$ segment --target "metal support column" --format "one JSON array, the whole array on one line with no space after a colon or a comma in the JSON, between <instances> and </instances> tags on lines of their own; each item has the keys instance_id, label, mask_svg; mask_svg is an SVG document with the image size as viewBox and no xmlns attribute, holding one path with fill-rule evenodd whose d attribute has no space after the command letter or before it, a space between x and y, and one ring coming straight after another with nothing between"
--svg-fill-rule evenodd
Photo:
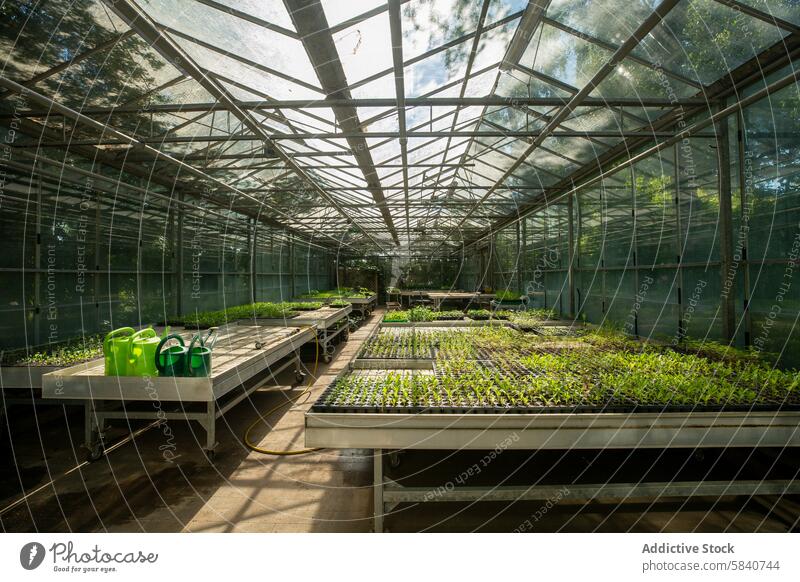
<instances>
[{"instance_id":1,"label":"metal support column","mask_svg":"<svg viewBox=\"0 0 800 582\"><path fill-rule=\"evenodd\" d=\"M569 309L569 315L574 318L576 310L575 299L575 244L574 221L574 194L569 194L567 201L568 225L568 271L567 275L568 279Z\"/></svg>"},{"instance_id":2,"label":"metal support column","mask_svg":"<svg viewBox=\"0 0 800 582\"><path fill-rule=\"evenodd\" d=\"M41 229L42 219L42 197L41 176L37 179L36 192L36 220L35 224L36 236L34 262L34 294L33 333L35 346L42 344L40 333L42 316L41 309L41 293L42 287L41 280L42 242L42 233Z\"/></svg>"},{"instance_id":3,"label":"metal support column","mask_svg":"<svg viewBox=\"0 0 800 582\"><path fill-rule=\"evenodd\" d=\"M383 491L384 486L383 473L383 449L373 449L373 470L374 480L373 487L373 501L374 533L383 533L383 522L384 514Z\"/></svg>"},{"instance_id":4,"label":"metal support column","mask_svg":"<svg viewBox=\"0 0 800 582\"><path fill-rule=\"evenodd\" d=\"M681 162L679 146L677 142L673 145L674 165L675 195L674 201L675 213L675 223L677 247L676 266L677 271L676 276L678 288L677 303L678 314L677 333L677 337L679 341L683 341L687 332L684 320L684 316L682 300L683 286L683 251L686 246L686 233L684 232L681 208Z\"/></svg>"},{"instance_id":5,"label":"metal support column","mask_svg":"<svg viewBox=\"0 0 800 582\"><path fill-rule=\"evenodd\" d=\"M184 207L182 203L184 196L180 191L177 195L180 203L177 207L177 226L175 239L177 263L175 268L176 286L176 306L177 314L181 316L184 312L183 297L183 285L184 253L183 235L184 229Z\"/></svg>"},{"instance_id":6,"label":"metal support column","mask_svg":"<svg viewBox=\"0 0 800 582\"><path fill-rule=\"evenodd\" d=\"M520 293L527 294L528 287L527 285L527 281L530 275L528 271L527 238L527 220L523 218L520 222L520 253L521 261L518 269L520 281Z\"/></svg>"},{"instance_id":7,"label":"metal support column","mask_svg":"<svg viewBox=\"0 0 800 582\"><path fill-rule=\"evenodd\" d=\"M100 312L101 308L100 300L102 287L101 282L100 254L101 242L101 192L96 189L95 198L95 225L94 248L94 264L93 268L94 276L94 313L98 328L102 327L100 323L103 319Z\"/></svg>"},{"instance_id":8,"label":"metal support column","mask_svg":"<svg viewBox=\"0 0 800 582\"><path fill-rule=\"evenodd\" d=\"M250 290L251 302L256 302L257 287L256 268L257 263L256 254L258 246L257 243L257 234L258 222L253 217L252 222L251 231L248 232L248 238L250 257L249 266Z\"/></svg>"},{"instance_id":9,"label":"metal support column","mask_svg":"<svg viewBox=\"0 0 800 582\"><path fill-rule=\"evenodd\" d=\"M629 169L631 184L631 208L632 230L631 246L632 244L631 262L633 269L634 285L633 289L634 297L633 301L635 306L638 302L638 298L641 291L640 286L640 279L638 265L638 236L637 229L638 213L637 209L638 195L636 184L635 166L631 166ZM641 306L633 311L633 335L639 338L639 313Z\"/></svg>"},{"instance_id":10,"label":"metal support column","mask_svg":"<svg viewBox=\"0 0 800 582\"><path fill-rule=\"evenodd\" d=\"M516 290L519 294L523 292L522 283L522 278L520 272L520 262L522 246L521 239L521 233L520 222L515 223L516 247L516 283Z\"/></svg>"},{"instance_id":11,"label":"metal support column","mask_svg":"<svg viewBox=\"0 0 800 582\"><path fill-rule=\"evenodd\" d=\"M289 281L290 298L294 298L296 294L295 285L295 254L294 241L292 236L289 234L287 238L288 242L289 265L288 269Z\"/></svg>"},{"instance_id":12,"label":"metal support column","mask_svg":"<svg viewBox=\"0 0 800 582\"><path fill-rule=\"evenodd\" d=\"M733 235L732 216L730 160L728 126L727 119L723 119L716 124L719 187L720 215L720 254L721 288L726 290L726 279L736 275L733 271L733 246L732 239ZM721 297L722 327L723 336L728 343L734 340L736 327L735 316L735 287L731 284L729 292Z\"/></svg>"},{"instance_id":13,"label":"metal support column","mask_svg":"<svg viewBox=\"0 0 800 582\"><path fill-rule=\"evenodd\" d=\"M751 292L750 265L748 254L749 250L749 242L750 198L748 190L748 185L745 175L745 168L747 156L745 145L745 128L743 112L740 111L737 117L738 180L740 194L741 222L741 228L738 235L742 239L736 243L740 248L744 288L743 308L744 326L744 346L752 346L752 320L750 308Z\"/></svg>"}]
</instances>

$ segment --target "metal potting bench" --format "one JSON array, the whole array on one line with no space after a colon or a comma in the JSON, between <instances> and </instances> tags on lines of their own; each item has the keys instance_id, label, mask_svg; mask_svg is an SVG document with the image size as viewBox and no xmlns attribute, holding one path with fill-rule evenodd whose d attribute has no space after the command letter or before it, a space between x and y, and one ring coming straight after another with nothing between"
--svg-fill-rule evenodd
<instances>
[{"instance_id":1,"label":"metal potting bench","mask_svg":"<svg viewBox=\"0 0 800 582\"><path fill-rule=\"evenodd\" d=\"M358 312L358 314L361 319L365 319L377 308L377 294L373 294L368 297L343 297L343 300L351 303L353 312Z\"/></svg>"},{"instance_id":2,"label":"metal potting bench","mask_svg":"<svg viewBox=\"0 0 800 582\"><path fill-rule=\"evenodd\" d=\"M328 304L335 300L340 300L348 302L351 304L353 312L358 312L359 318L364 319L370 315L374 311L377 306L378 295L374 293L367 297L354 297L342 296L326 298L320 298L312 297L308 298L302 297L296 298L291 301L296 302L321 302Z\"/></svg>"},{"instance_id":3,"label":"metal potting bench","mask_svg":"<svg viewBox=\"0 0 800 582\"><path fill-rule=\"evenodd\" d=\"M384 462L405 450L494 450L501 443L510 450L567 450L742 447L800 447L800 410L599 412L574 411L555 412L533 408L523 413L476 409L469 412L438 407L423 411L406 411L396 408L386 411L356 405L332 406L324 404L324 394L305 415L305 446L328 448L365 448L374 450L374 531L383 531L383 517L399 503L441 501L494 501L547 500L563 490L563 485L507 486L437 488L431 496L432 487L404 487L384 476ZM755 481L688 481L621 483L568 484L568 498L585 501L642 498L736 495L776 495L800 493L800 480L773 480ZM432 373L435 367L433 354L430 358L357 358L331 382L331 386L346 374L377 374L389 372L415 374Z\"/></svg>"},{"instance_id":4,"label":"metal potting bench","mask_svg":"<svg viewBox=\"0 0 800 582\"><path fill-rule=\"evenodd\" d=\"M426 293L432 302L432 309L439 310L443 302L448 301L454 301L465 302L468 304L473 303L479 305L487 305L495 298L495 294L488 294L477 292L460 292L462 291L444 292L431 291Z\"/></svg>"},{"instance_id":5,"label":"metal potting bench","mask_svg":"<svg viewBox=\"0 0 800 582\"><path fill-rule=\"evenodd\" d=\"M299 350L304 344L314 341L314 330L309 327L271 327L247 325L229 325L221 328L212 356L212 373L210 377L162 377L104 376L104 360L98 359L43 375L43 398L83 401L85 411L85 443L92 461L103 453L103 440L108 420L196 420L206 432L204 450L211 459L216 447L216 420L259 388L262 382L250 382L254 377L267 370L274 376L294 365L297 383L303 382L304 376ZM176 330L189 340L193 333Z\"/></svg>"},{"instance_id":6,"label":"metal potting bench","mask_svg":"<svg viewBox=\"0 0 800 582\"><path fill-rule=\"evenodd\" d=\"M289 326L296 327L300 326L309 327L315 330L318 347L322 350L323 358L326 363L331 361L335 349L333 342L339 335L344 342L348 339L350 330L348 316L352 310L352 305L344 307L325 307L315 310L300 312L292 317L280 318L259 318L243 320L239 323L248 325L252 324L272 326Z\"/></svg>"},{"instance_id":7,"label":"metal potting bench","mask_svg":"<svg viewBox=\"0 0 800 582\"><path fill-rule=\"evenodd\" d=\"M41 397L42 379L44 375L64 368L64 366L44 366L12 365L10 366L0 366L0 421L4 418L9 408L14 405L53 405L74 404L69 401L61 400L46 400Z\"/></svg>"},{"instance_id":8,"label":"metal potting bench","mask_svg":"<svg viewBox=\"0 0 800 582\"><path fill-rule=\"evenodd\" d=\"M582 413L548 414L411 414L318 412L313 407L305 416L305 446L310 447L339 448L366 448L374 450L374 531L382 532L384 515L399 503L438 501L506 501L550 499L563 485L530 486L462 487L440 490L432 497L430 487L404 487L384 477L385 458L402 450L493 450L501 443L510 450L541 450L743 447L800 447L800 412ZM645 497L744 495L779 495L800 493L800 480L762 480L758 481L729 481L609 483L569 485L568 497L578 500L620 500Z\"/></svg>"}]
</instances>

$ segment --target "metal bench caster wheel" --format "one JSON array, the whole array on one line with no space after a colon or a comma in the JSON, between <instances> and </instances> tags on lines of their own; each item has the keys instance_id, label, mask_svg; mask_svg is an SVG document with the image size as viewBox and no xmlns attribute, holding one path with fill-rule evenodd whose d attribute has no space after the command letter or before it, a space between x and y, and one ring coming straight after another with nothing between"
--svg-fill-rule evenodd
<instances>
[{"instance_id":1,"label":"metal bench caster wheel","mask_svg":"<svg viewBox=\"0 0 800 582\"><path fill-rule=\"evenodd\" d=\"M296 385L301 385L305 383L307 377L306 374L300 372L296 372L295 375Z\"/></svg>"},{"instance_id":2,"label":"metal bench caster wheel","mask_svg":"<svg viewBox=\"0 0 800 582\"><path fill-rule=\"evenodd\" d=\"M100 443L92 446L87 452L86 457L86 461L90 463L94 462L98 460L103 456L105 451L104 446Z\"/></svg>"},{"instance_id":3,"label":"metal bench caster wheel","mask_svg":"<svg viewBox=\"0 0 800 582\"><path fill-rule=\"evenodd\" d=\"M355 323L349 325L349 332L353 333L357 331L358 325ZM346 337L345 339L347 339Z\"/></svg>"},{"instance_id":4,"label":"metal bench caster wheel","mask_svg":"<svg viewBox=\"0 0 800 582\"><path fill-rule=\"evenodd\" d=\"M204 454L209 463L213 464L216 458L216 454L215 450L206 450L205 449Z\"/></svg>"},{"instance_id":5,"label":"metal bench caster wheel","mask_svg":"<svg viewBox=\"0 0 800 582\"><path fill-rule=\"evenodd\" d=\"M350 332L349 330L342 332L342 342L344 342L348 341Z\"/></svg>"}]
</instances>

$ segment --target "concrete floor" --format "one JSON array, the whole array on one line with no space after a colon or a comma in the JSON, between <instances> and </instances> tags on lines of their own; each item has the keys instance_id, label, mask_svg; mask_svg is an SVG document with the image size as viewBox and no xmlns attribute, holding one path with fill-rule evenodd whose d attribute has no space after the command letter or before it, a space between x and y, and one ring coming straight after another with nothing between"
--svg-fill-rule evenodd
<instances>
[{"instance_id":1,"label":"concrete floor","mask_svg":"<svg viewBox=\"0 0 800 582\"><path fill-rule=\"evenodd\" d=\"M372 450L323 450L304 455L277 457L251 452L242 443L242 434L262 413L301 393L305 388L290 388L291 372L277 378L282 386L255 393L218 421L219 448L213 466L201 453L204 431L187 422L169 421L175 440L170 442L160 430L151 429L96 462L73 469L85 459L79 444L82 436L82 409L42 408L27 415L21 406L9 416L9 430L3 429L0 493L0 521L3 531L216 532L369 532L372 526ZM776 499L729 497L718 499L583 505L561 501L542 513L542 503L439 503L398 505L385 520L388 531L512 531L529 519L534 531L790 531L797 529L800 506L795 499L784 498L770 511ZM705 455L643 452L630 458L591 452L563 455L506 451L481 478L529 481L570 479L583 470L593 479L602 479L615 472L618 476L659 478L703 474L713 467L714 476L754 474L796 475L798 461L776 451L709 453ZM252 439L265 448L285 450L303 448L303 414L333 378L347 364L381 319L378 311L338 350L331 365L319 364L316 381L308 395L268 416L253 432ZM417 452L402 454L402 464L389 475L400 482L442 484L479 459L474 453ZM159 451L174 441L176 462L166 462ZM24 492L37 491L8 512L4 510ZM112 441L126 436L125 427L117 426L109 434Z\"/></svg>"}]
</instances>

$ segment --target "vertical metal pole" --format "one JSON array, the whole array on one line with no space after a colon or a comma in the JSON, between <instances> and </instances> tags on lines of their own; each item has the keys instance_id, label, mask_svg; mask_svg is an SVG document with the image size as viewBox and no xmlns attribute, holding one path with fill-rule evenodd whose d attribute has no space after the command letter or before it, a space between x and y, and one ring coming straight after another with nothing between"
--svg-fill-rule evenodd
<instances>
[{"instance_id":1,"label":"vertical metal pole","mask_svg":"<svg viewBox=\"0 0 800 582\"><path fill-rule=\"evenodd\" d=\"M683 288L683 274L682 265L684 242L683 224L681 211L680 158L680 152L678 142L673 146L674 156L675 196L675 213L677 252L676 263L678 286L678 329L677 338L682 341L686 333L684 322L684 317L682 300Z\"/></svg>"},{"instance_id":2,"label":"vertical metal pole","mask_svg":"<svg viewBox=\"0 0 800 582\"><path fill-rule=\"evenodd\" d=\"M520 274L520 293L525 294L527 291L527 281L529 278L529 272L527 246L527 218L521 218L520 251L520 266L518 270Z\"/></svg>"},{"instance_id":3,"label":"vertical metal pole","mask_svg":"<svg viewBox=\"0 0 800 582\"><path fill-rule=\"evenodd\" d=\"M207 408L203 424L206 431L206 447L205 449L207 453L213 453L217 446L216 437L216 402L212 400L213 401L207 402Z\"/></svg>"},{"instance_id":4,"label":"vertical metal pole","mask_svg":"<svg viewBox=\"0 0 800 582\"><path fill-rule=\"evenodd\" d=\"M373 454L373 472L374 476L373 483L373 499L374 533L383 533L384 504L383 501L383 488L384 484L383 475L383 453L382 449L374 449Z\"/></svg>"},{"instance_id":5,"label":"vertical metal pole","mask_svg":"<svg viewBox=\"0 0 800 582\"><path fill-rule=\"evenodd\" d=\"M42 220L42 196L41 177L37 178L36 193L36 203L35 226L36 236L34 262L34 292L35 298L34 303L33 326L34 344L37 345L41 344L41 330L40 332L42 318L41 307L41 293L42 289L41 280L42 250L42 232L41 228ZM24 320L24 310L23 312L23 322Z\"/></svg>"},{"instance_id":6,"label":"vertical metal pole","mask_svg":"<svg viewBox=\"0 0 800 582\"><path fill-rule=\"evenodd\" d=\"M516 260L517 268L515 269L516 273L516 289L518 293L522 293L522 278L520 273L523 257L522 253L521 230L520 222L518 220L515 224L516 246Z\"/></svg>"},{"instance_id":7,"label":"vertical metal pole","mask_svg":"<svg viewBox=\"0 0 800 582\"><path fill-rule=\"evenodd\" d=\"M568 281L569 307L569 315L574 318L576 309L575 300L575 243L574 220L574 202L575 194L570 194L567 199L568 227L568 269L567 273Z\"/></svg>"},{"instance_id":8,"label":"vertical metal pole","mask_svg":"<svg viewBox=\"0 0 800 582\"><path fill-rule=\"evenodd\" d=\"M250 293L252 302L256 302L257 287L256 264L257 266L256 254L258 246L257 241L258 232L257 231L258 224L255 218L253 217L252 232L248 234L250 245L250 262L249 267L251 292Z\"/></svg>"},{"instance_id":9,"label":"vertical metal pole","mask_svg":"<svg viewBox=\"0 0 800 582\"><path fill-rule=\"evenodd\" d=\"M170 203L169 209L167 230L166 231L171 238L170 243L169 274L169 287L172 291L170 303L168 308L164 304L164 309L168 312L167 315L173 313L176 308L174 293L177 288L175 278L177 264L175 244L176 212L175 204ZM162 286L164 286L164 293L166 297L167 290L165 274L162 272ZM162 269L165 262L162 256Z\"/></svg>"},{"instance_id":10,"label":"vertical metal pole","mask_svg":"<svg viewBox=\"0 0 800 582\"><path fill-rule=\"evenodd\" d=\"M750 213L748 204L750 203L747 190L747 183L745 173L746 154L745 147L745 128L743 112L741 110L737 116L737 124L738 174L741 210L741 229L739 235L742 239L741 244L741 260L744 283L744 298L743 310L745 331L744 338L745 347L752 344L752 320L750 308L751 292L750 265L748 254L749 248L749 228Z\"/></svg>"},{"instance_id":11,"label":"vertical metal pole","mask_svg":"<svg viewBox=\"0 0 800 582\"><path fill-rule=\"evenodd\" d=\"M632 218L632 236L631 243L633 251L632 256L634 283L634 306L638 301L640 289L638 262L638 257L637 253L638 249L637 218L637 207L638 195L636 185L634 165L631 165L630 169L631 185L631 198L632 208L631 212ZM634 312L633 331L633 335L639 337L638 328L639 308Z\"/></svg>"},{"instance_id":12,"label":"vertical metal pole","mask_svg":"<svg viewBox=\"0 0 800 582\"><path fill-rule=\"evenodd\" d=\"M94 254L94 296L95 302L94 306L96 319L98 328L100 328L102 319L101 314L101 304L100 300L101 294L101 277L100 260L101 238L101 193L97 189L96 194L95 221Z\"/></svg>"},{"instance_id":13,"label":"vertical metal pole","mask_svg":"<svg viewBox=\"0 0 800 582\"><path fill-rule=\"evenodd\" d=\"M716 124L718 161L719 169L720 236L721 287L724 289L726 278L735 276L733 272L732 213L729 138L727 124L727 120L724 119ZM731 285L731 291L721 298L722 303L723 337L729 342L734 340L736 327L735 322L735 287Z\"/></svg>"},{"instance_id":14,"label":"vertical metal pole","mask_svg":"<svg viewBox=\"0 0 800 582\"><path fill-rule=\"evenodd\" d=\"M184 248L183 240L184 226L184 208L183 204L177 204L177 226L175 234L176 256L176 267L175 271L176 283L175 287L176 291L176 304L177 315L181 315L184 313L183 290ZM183 202L184 196L182 192L178 192L178 198L179 202Z\"/></svg>"},{"instance_id":15,"label":"vertical metal pole","mask_svg":"<svg viewBox=\"0 0 800 582\"><path fill-rule=\"evenodd\" d=\"M296 294L295 285L295 262L293 237L289 234L288 240L289 267L288 267L290 283L289 290L290 288L290 298L294 298Z\"/></svg>"}]
</instances>

